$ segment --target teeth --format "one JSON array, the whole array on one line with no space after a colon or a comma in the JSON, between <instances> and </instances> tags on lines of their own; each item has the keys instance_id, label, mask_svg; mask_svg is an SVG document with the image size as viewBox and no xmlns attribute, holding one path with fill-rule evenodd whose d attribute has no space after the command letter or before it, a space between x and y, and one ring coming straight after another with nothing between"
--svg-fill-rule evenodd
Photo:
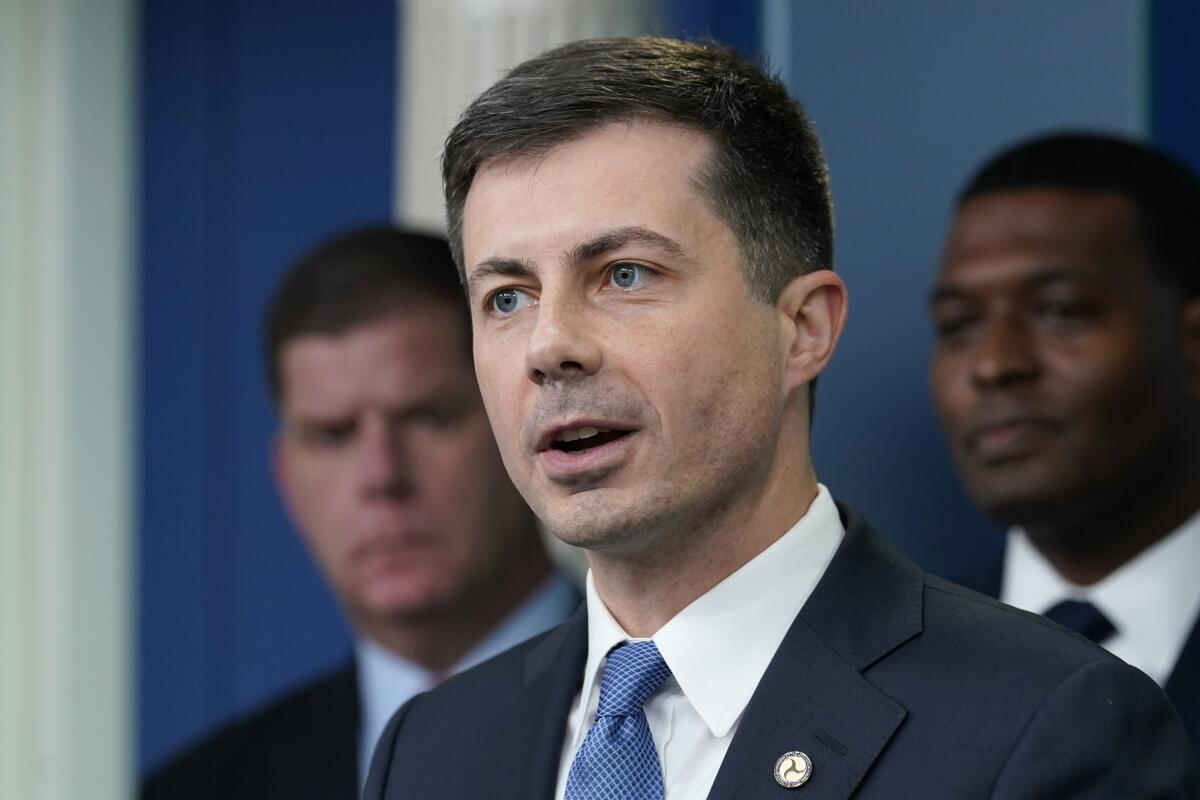
<instances>
[{"instance_id":1,"label":"teeth","mask_svg":"<svg viewBox=\"0 0 1200 800\"><path fill-rule=\"evenodd\" d=\"M590 438L602 433L611 432L606 428L584 427L579 429L564 430L556 437L556 441L565 442L569 442L577 440Z\"/></svg>"}]
</instances>

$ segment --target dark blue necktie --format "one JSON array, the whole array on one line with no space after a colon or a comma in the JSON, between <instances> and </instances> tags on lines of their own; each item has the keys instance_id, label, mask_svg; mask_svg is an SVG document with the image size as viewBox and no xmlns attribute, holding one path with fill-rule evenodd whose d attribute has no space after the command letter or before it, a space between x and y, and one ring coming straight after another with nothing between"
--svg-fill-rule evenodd
<instances>
[{"instance_id":1,"label":"dark blue necktie","mask_svg":"<svg viewBox=\"0 0 1200 800\"><path fill-rule=\"evenodd\" d=\"M670 670L652 641L618 644L608 655L603 675L595 721L579 749L571 765L564 795L565 800L663 800L664 790L661 769L644 711L644 704L670 674Z\"/></svg>"},{"instance_id":2,"label":"dark blue necktie","mask_svg":"<svg viewBox=\"0 0 1200 800\"><path fill-rule=\"evenodd\" d=\"M1045 611L1043 615L1055 622L1086 637L1100 645L1115 633L1115 627L1101 611L1089 601L1065 600Z\"/></svg>"}]
</instances>

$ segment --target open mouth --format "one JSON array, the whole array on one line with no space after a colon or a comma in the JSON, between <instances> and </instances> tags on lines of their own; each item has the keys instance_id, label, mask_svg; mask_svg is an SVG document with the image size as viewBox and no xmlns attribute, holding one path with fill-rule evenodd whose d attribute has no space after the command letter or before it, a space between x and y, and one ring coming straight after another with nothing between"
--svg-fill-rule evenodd
<instances>
[{"instance_id":1,"label":"open mouth","mask_svg":"<svg viewBox=\"0 0 1200 800\"><path fill-rule=\"evenodd\" d=\"M631 431L591 427L584 427L578 429L564 430L551 442L550 449L562 452L580 452L607 444L629 435Z\"/></svg>"}]
</instances>

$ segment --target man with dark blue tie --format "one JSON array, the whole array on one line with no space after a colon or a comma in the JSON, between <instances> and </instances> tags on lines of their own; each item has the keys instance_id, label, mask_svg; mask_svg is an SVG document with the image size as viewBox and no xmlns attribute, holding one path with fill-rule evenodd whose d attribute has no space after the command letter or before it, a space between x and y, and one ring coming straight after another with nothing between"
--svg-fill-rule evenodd
<instances>
[{"instance_id":1,"label":"man with dark blue tie","mask_svg":"<svg viewBox=\"0 0 1200 800\"><path fill-rule=\"evenodd\" d=\"M831 267L833 226L825 164L813 127L783 85L724 47L663 39L577 41L523 63L473 102L448 137L443 166L450 237L468 292L479 386L506 468L530 506L557 537L587 549L586 607L564 625L410 701L389 723L372 762L366 798L657 800L777 798L928 798L1197 797L1196 771L1178 718L1154 682L1079 636L921 572L878 538L863 519L819 483L809 450L813 383L832 357L845 318L846 289Z\"/></svg>"},{"instance_id":2,"label":"man with dark blue tie","mask_svg":"<svg viewBox=\"0 0 1200 800\"><path fill-rule=\"evenodd\" d=\"M1179 711L1196 749L1200 752L1200 469L1200 184L1181 163L1138 143L1100 134L1066 133L1039 137L1007 149L983 166L962 192L931 303L937 341L932 364L932 390L960 476L973 500L986 514L1009 527L1002 558L970 583L1007 603L1043 614L1092 639L1159 682Z\"/></svg>"}]
</instances>

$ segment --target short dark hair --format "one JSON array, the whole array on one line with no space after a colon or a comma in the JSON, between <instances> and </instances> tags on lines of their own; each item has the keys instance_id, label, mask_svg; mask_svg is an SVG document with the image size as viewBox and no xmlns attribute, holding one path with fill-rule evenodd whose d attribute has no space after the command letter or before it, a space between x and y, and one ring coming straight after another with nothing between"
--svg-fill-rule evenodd
<instances>
[{"instance_id":1,"label":"short dark hair","mask_svg":"<svg viewBox=\"0 0 1200 800\"><path fill-rule=\"evenodd\" d=\"M1115 193L1127 199L1136 211L1136 234L1160 277L1190 297L1200 295L1200 181L1184 164L1150 146L1113 135L1067 131L1037 137L1018 144L993 157L969 180L958 199L959 208L973 198L992 193L1040 188L1049 188L1088 193Z\"/></svg>"},{"instance_id":2,"label":"short dark hair","mask_svg":"<svg viewBox=\"0 0 1200 800\"><path fill-rule=\"evenodd\" d=\"M738 242L746 284L755 297L773 303L784 286L799 274L833 265L833 222L826 164L814 128L784 85L727 47L714 43L646 37L582 40L556 48L517 66L469 105L447 139L443 159L443 178L450 243L460 271L465 270L462 242L462 210L475 175L483 163L496 158L534 157L610 123L647 119L685 125L712 138L716 155L700 177L700 187L718 215L729 225Z\"/></svg>"},{"instance_id":3,"label":"short dark hair","mask_svg":"<svg viewBox=\"0 0 1200 800\"><path fill-rule=\"evenodd\" d=\"M337 335L410 307L414 302L438 299L458 311L467 348L470 341L470 318L447 241L440 236L404 231L383 224L352 230L323 243L290 266L268 305L265 323L265 359L268 385L276 405L282 401L281 352L290 339L306 334Z\"/></svg>"}]
</instances>

